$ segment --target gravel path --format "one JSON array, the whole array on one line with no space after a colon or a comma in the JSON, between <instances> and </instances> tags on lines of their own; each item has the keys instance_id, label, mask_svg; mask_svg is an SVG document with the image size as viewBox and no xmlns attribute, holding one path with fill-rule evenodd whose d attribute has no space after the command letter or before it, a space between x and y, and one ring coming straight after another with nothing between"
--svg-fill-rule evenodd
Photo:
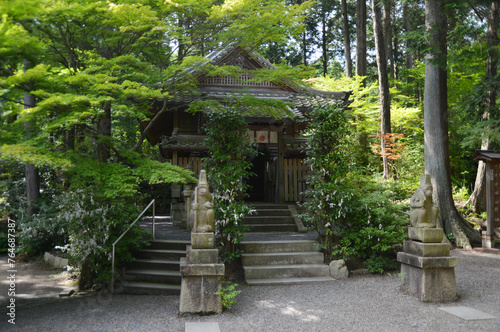
<instances>
[{"instance_id":1,"label":"gravel path","mask_svg":"<svg viewBox=\"0 0 500 332\"><path fill-rule=\"evenodd\" d=\"M459 258L459 265L456 269L457 286L461 299L455 303L437 304L423 303L411 297L398 292L399 280L396 276L367 276L355 277L326 284L315 284L299 286L241 286L242 292L232 310L217 316L193 317L178 317L179 296L142 296L101 294L90 296L69 298L18 309L15 326L7 325L5 313L1 317L0 330L44 331L184 331L185 321L218 322L222 332L243 331L435 331L500 331L500 319L475 321L466 321L437 309L442 306L467 306L500 318L500 253L467 252L455 249L452 254Z\"/></svg>"},{"instance_id":2,"label":"gravel path","mask_svg":"<svg viewBox=\"0 0 500 332\"><path fill-rule=\"evenodd\" d=\"M196 316L178 317L179 296L162 296L114 295L104 292L94 295L40 302L32 300L29 305L20 304L16 312L16 325L8 325L4 304L0 320L0 331L170 331L184 331L185 322L218 322L222 332L269 331L500 331L500 251L496 250L482 251L453 250L452 255L458 257L459 265L456 269L457 288L461 298L457 302L445 304L423 303L412 297L399 292L399 278L395 276L365 275L329 283L287 286L240 286L241 293L231 311L226 311L221 315L200 317ZM499 318L491 320L466 321L437 309L443 306L465 306L479 310Z\"/></svg>"}]
</instances>

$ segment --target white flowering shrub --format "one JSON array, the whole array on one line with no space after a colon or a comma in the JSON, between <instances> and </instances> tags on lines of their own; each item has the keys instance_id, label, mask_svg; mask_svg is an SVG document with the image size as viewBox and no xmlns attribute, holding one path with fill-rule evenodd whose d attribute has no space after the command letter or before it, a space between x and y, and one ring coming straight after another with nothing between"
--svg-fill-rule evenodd
<instances>
[{"instance_id":1,"label":"white flowering shrub","mask_svg":"<svg viewBox=\"0 0 500 332\"><path fill-rule=\"evenodd\" d=\"M206 131L208 137L206 143L209 148L209 156L204 159L204 166L207 172L209 182L213 189L214 199L215 223L216 234L221 250L220 254L224 262L228 263L241 255L237 245L242 239L247 227L241 223L246 216L253 212L244 200L248 186L246 179L250 176L251 163L247 160L257 154L254 144L246 138L247 125L238 108L229 106L218 105L218 107L209 109L208 115L209 119Z\"/></svg>"},{"instance_id":2,"label":"white flowering shrub","mask_svg":"<svg viewBox=\"0 0 500 332\"><path fill-rule=\"evenodd\" d=\"M139 209L129 200L110 200L97 197L91 192L81 189L67 195L66 205L61 212L61 217L68 223L69 243L69 252L74 260L80 265L86 261L90 262L95 273L95 281L109 280L111 273L112 244L129 226L139 213ZM132 260L131 251L138 249L146 244L145 240L149 235L136 224L118 244L116 248L117 252L115 256L117 267L123 262Z\"/></svg>"},{"instance_id":3,"label":"white flowering shrub","mask_svg":"<svg viewBox=\"0 0 500 332\"><path fill-rule=\"evenodd\" d=\"M319 233L322 246L327 253L332 253L334 245L338 242L339 235L348 227L349 217L352 207L353 190L348 184L346 180L349 170L349 161L347 148L348 126L347 116L341 107L320 107L312 110L310 114L308 129L304 133L309 139L306 150L307 156L306 162L311 171L308 180L309 188L305 191L306 201L303 205L307 212L301 217L309 227L314 229Z\"/></svg>"},{"instance_id":4,"label":"white flowering shrub","mask_svg":"<svg viewBox=\"0 0 500 332\"><path fill-rule=\"evenodd\" d=\"M359 177L352 180L351 184L361 189L356 191L352 204L352 208L349 214L349 228L343 232L339 241L333 248L333 255L337 257L348 258L352 256L356 256L364 260L365 266L373 273L381 273L387 270L397 269L396 252L402 250L402 245L407 236L407 225L409 218L400 212L404 208L404 204L398 202L394 191L385 184L379 184Z\"/></svg>"},{"instance_id":5,"label":"white flowering shrub","mask_svg":"<svg viewBox=\"0 0 500 332\"><path fill-rule=\"evenodd\" d=\"M26 215L18 220L18 234L19 242L18 251L20 254L33 255L53 250L58 245L63 245L68 242L69 236L68 237L69 222L60 216L60 207L63 202L63 197L53 197L52 201L48 202L46 198L40 202L38 212L31 217Z\"/></svg>"}]
</instances>

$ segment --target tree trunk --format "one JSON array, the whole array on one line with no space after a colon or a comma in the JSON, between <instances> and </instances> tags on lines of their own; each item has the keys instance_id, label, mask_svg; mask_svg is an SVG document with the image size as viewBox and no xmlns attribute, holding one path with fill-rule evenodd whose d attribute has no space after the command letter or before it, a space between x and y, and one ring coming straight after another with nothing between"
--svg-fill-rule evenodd
<instances>
[{"instance_id":1,"label":"tree trunk","mask_svg":"<svg viewBox=\"0 0 500 332\"><path fill-rule=\"evenodd\" d=\"M384 36L387 46L387 52L386 54L389 61L390 77L394 79L395 77L395 64L393 52L392 41L392 26L391 22L392 4L392 0L389 0L385 2L383 13Z\"/></svg>"},{"instance_id":2,"label":"tree trunk","mask_svg":"<svg viewBox=\"0 0 500 332\"><path fill-rule=\"evenodd\" d=\"M426 28L430 50L426 58L424 105L424 133L425 155L425 172L431 175L434 190L433 197L439 208L438 226L443 228L446 234L453 233L457 245L469 249L471 248L471 242L481 243L481 237L460 215L455 206L452 196L451 176L449 156L447 97L447 81L446 62L447 58L446 47L446 15L444 10L445 0L425 0L425 14Z\"/></svg>"},{"instance_id":3,"label":"tree trunk","mask_svg":"<svg viewBox=\"0 0 500 332\"><path fill-rule=\"evenodd\" d=\"M97 131L98 135L97 140L97 146L98 162L107 162L110 157L110 142L112 133L111 130L111 103L107 102L103 104L104 115L98 119L98 124Z\"/></svg>"},{"instance_id":4,"label":"tree trunk","mask_svg":"<svg viewBox=\"0 0 500 332\"><path fill-rule=\"evenodd\" d=\"M345 61L346 66L345 69L346 77L352 77L352 63L351 56L350 35L348 17L346 0L341 0L341 7L343 26L344 47Z\"/></svg>"},{"instance_id":5,"label":"tree trunk","mask_svg":"<svg viewBox=\"0 0 500 332\"><path fill-rule=\"evenodd\" d=\"M487 120L490 119L492 110L494 110L496 105L496 90L492 83L497 74L498 54L498 50L499 40L498 36L499 14L499 7L497 1L492 1L488 15L488 23L487 40L488 56L486 62L486 79L488 86L488 90L485 102L485 110L483 116L483 120ZM474 212L479 213L485 210L485 189L486 185L485 181L486 177L486 166L483 161L479 161L474 188L474 190L466 204L471 205ZM482 142L481 147L482 150L489 150L489 140L486 134Z\"/></svg>"},{"instance_id":6,"label":"tree trunk","mask_svg":"<svg viewBox=\"0 0 500 332\"><path fill-rule=\"evenodd\" d=\"M357 0L356 25L356 75L361 76L366 76L367 72L367 66L366 43L366 23L367 19L366 14L366 0ZM363 86L367 85L366 84L366 80L363 80Z\"/></svg>"},{"instance_id":7,"label":"tree trunk","mask_svg":"<svg viewBox=\"0 0 500 332\"><path fill-rule=\"evenodd\" d=\"M33 216L37 211L37 207L36 207L38 200L40 197L40 182L38 169L32 164L25 164L25 171L26 189L28 210L27 212L29 216ZM36 101L35 96L27 92L23 95L24 108L27 109L32 108L36 106ZM23 125L26 131L25 139L29 139L31 136L31 123L28 122ZM28 60L24 59L24 71L28 70L31 66Z\"/></svg>"},{"instance_id":8,"label":"tree trunk","mask_svg":"<svg viewBox=\"0 0 500 332\"><path fill-rule=\"evenodd\" d=\"M408 3L405 3L403 9L403 15L404 29L407 34L411 31L410 18L409 7ZM410 43L407 39L406 44L405 65L406 69L408 70L413 68L413 53L409 51L410 49ZM413 82L413 77L408 76L406 80L409 84L412 80Z\"/></svg>"},{"instance_id":9,"label":"tree trunk","mask_svg":"<svg viewBox=\"0 0 500 332\"><path fill-rule=\"evenodd\" d=\"M328 64L328 56L327 51L328 53L327 44L327 31L326 24L327 26L326 14L324 10L323 9L322 18L322 60L323 76L327 76Z\"/></svg>"},{"instance_id":10,"label":"tree trunk","mask_svg":"<svg viewBox=\"0 0 500 332\"><path fill-rule=\"evenodd\" d=\"M305 31L302 35L302 52L303 62L304 66L308 66L307 51L307 35Z\"/></svg>"},{"instance_id":11,"label":"tree trunk","mask_svg":"<svg viewBox=\"0 0 500 332\"><path fill-rule=\"evenodd\" d=\"M372 7L374 31L376 50L376 58L378 70L379 86L379 94L381 118L381 142L383 165L383 178L388 179L390 175L389 162L386 150L386 135L391 132L390 113L390 101L386 51L387 47L385 40L383 31L382 18L380 6L381 2L380 0L372 0Z\"/></svg>"}]
</instances>

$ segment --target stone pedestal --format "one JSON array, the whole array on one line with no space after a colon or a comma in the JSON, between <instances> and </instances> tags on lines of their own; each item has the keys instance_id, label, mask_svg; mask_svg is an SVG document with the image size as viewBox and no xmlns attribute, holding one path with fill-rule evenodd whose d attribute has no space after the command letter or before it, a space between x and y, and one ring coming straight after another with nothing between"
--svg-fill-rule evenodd
<instances>
[{"instance_id":1,"label":"stone pedestal","mask_svg":"<svg viewBox=\"0 0 500 332\"><path fill-rule=\"evenodd\" d=\"M482 247L485 248L495 248L494 235L489 233L487 232L489 231L482 231Z\"/></svg>"},{"instance_id":2,"label":"stone pedestal","mask_svg":"<svg viewBox=\"0 0 500 332\"><path fill-rule=\"evenodd\" d=\"M180 270L182 278L180 304L180 313L209 314L217 313L222 313L222 303L220 295L215 295L220 289L225 270L225 265L219 261L218 254L218 250L214 248L214 233L191 233L192 245L187 247L187 253L186 258L181 258L180 266Z\"/></svg>"},{"instance_id":3,"label":"stone pedestal","mask_svg":"<svg viewBox=\"0 0 500 332\"><path fill-rule=\"evenodd\" d=\"M443 238L443 230L439 228L421 228L409 227L409 234L410 240L404 242L404 252L399 252L397 258L401 265L402 281L401 290L412 295L425 302L447 302L457 300L456 282L454 268L458 264L458 259L450 256L450 248L448 244L444 243L440 243Z\"/></svg>"}]
</instances>

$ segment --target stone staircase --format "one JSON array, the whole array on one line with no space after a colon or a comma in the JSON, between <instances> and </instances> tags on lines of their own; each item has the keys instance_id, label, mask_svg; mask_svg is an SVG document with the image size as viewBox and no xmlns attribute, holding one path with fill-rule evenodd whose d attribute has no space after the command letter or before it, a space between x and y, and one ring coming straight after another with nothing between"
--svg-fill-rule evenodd
<instances>
[{"instance_id":1,"label":"stone staircase","mask_svg":"<svg viewBox=\"0 0 500 332\"><path fill-rule=\"evenodd\" d=\"M288 205L284 204L262 203L253 203L252 206L256 209L257 213L253 215L247 216L243 222L243 224L249 226L250 228L248 232L297 232L298 228L296 220L291 211Z\"/></svg>"},{"instance_id":2,"label":"stone staircase","mask_svg":"<svg viewBox=\"0 0 500 332\"><path fill-rule=\"evenodd\" d=\"M323 254L318 252L315 242L307 240L299 241L245 241L240 244L240 248L245 252L242 255L242 262L244 270L246 282L250 285L299 284L304 283L333 281L334 279L329 276L329 267L323 263Z\"/></svg>"},{"instance_id":3,"label":"stone staircase","mask_svg":"<svg viewBox=\"0 0 500 332\"><path fill-rule=\"evenodd\" d=\"M152 240L150 246L144 249L134 252L133 255L136 259L132 262L128 263L122 271L121 278L118 278L114 291L118 293L137 294L180 294L181 283L180 266L180 258L186 256L186 246L190 244L190 241L172 240Z\"/></svg>"}]
</instances>

